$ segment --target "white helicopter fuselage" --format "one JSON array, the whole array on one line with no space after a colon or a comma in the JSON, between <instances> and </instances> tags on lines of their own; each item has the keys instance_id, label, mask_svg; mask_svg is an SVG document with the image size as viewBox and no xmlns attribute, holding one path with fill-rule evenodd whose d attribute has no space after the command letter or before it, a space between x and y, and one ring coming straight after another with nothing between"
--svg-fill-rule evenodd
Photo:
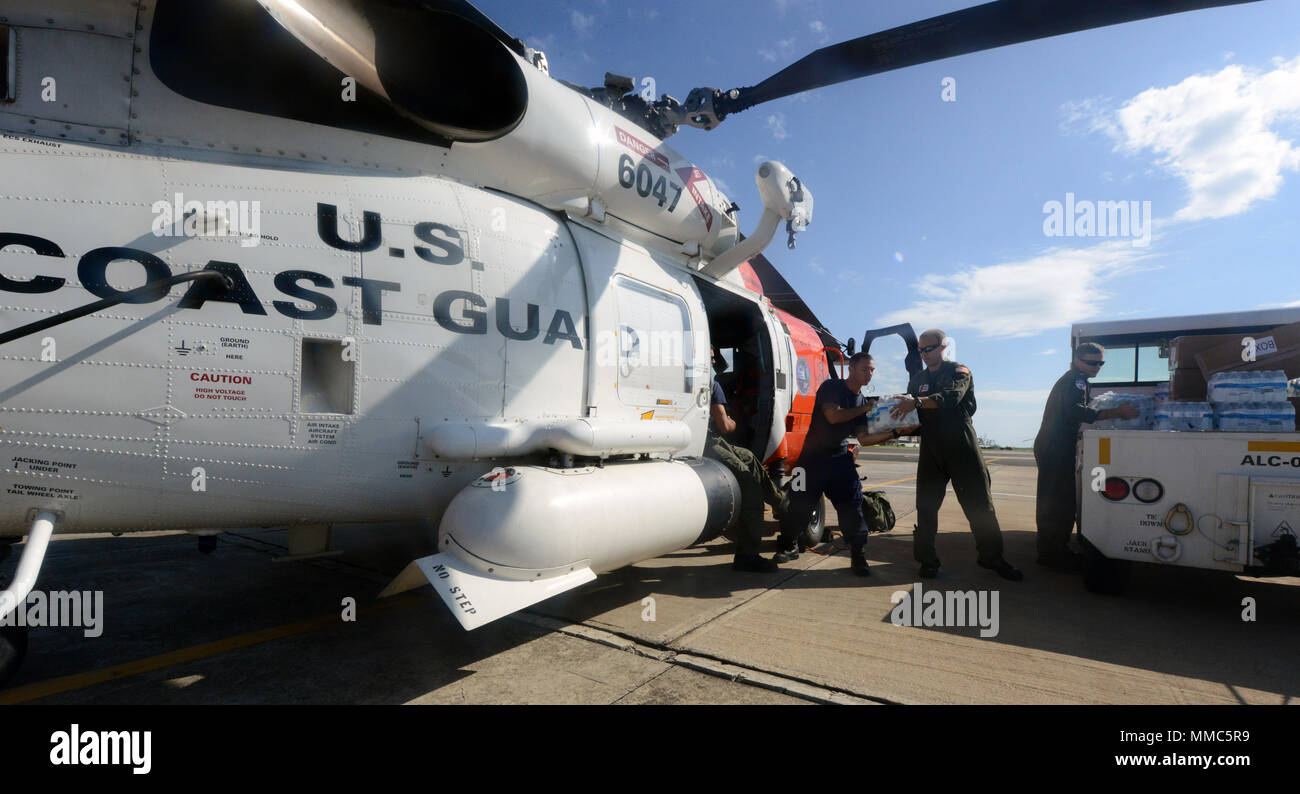
<instances>
[{"instance_id":1,"label":"white helicopter fuselage","mask_svg":"<svg viewBox=\"0 0 1300 794\"><path fill-rule=\"evenodd\" d=\"M715 279L698 266L736 245L738 227L729 201L700 170L629 121L521 62L530 109L509 133L495 140L438 146L205 103L179 92L150 58L152 9L98 8L69 2L48 22L46 5L8 12L7 29L19 61L13 102L0 107L0 330L8 330L173 276L208 268L232 279L229 291L208 280L182 283L0 345L0 535L23 535L37 516L53 516L55 533L439 520L455 498L496 468L524 465L590 474L589 502L567 497L573 484L537 496L554 514L529 519L544 526L583 510L604 512L571 543L511 557L518 533L458 546L462 557L497 576L549 578L563 569L605 570L689 545L706 527L721 532L716 495L676 459L703 454L712 379L709 318L700 285L750 305L769 352L764 458L779 446L794 387L791 340L765 298L745 288L736 272ZM601 499L622 487L629 510L620 518ZM597 472L582 462L638 467L639 476ZM58 101L43 99L44 76L55 77ZM667 500L688 506L654 511Z\"/></svg>"},{"instance_id":2,"label":"white helicopter fuselage","mask_svg":"<svg viewBox=\"0 0 1300 794\"><path fill-rule=\"evenodd\" d=\"M6 465L0 522L7 531L22 527L29 507L54 508L63 514L59 530L144 529L329 521L379 521L435 516L456 491L494 462L437 461L426 440L441 422L514 422L584 415L591 333L583 268L569 223L521 200L439 178L324 174L196 162L66 143L49 146L0 138L7 189L1 204L1 321L8 328L176 273L216 266L236 276L237 292L211 300L207 283L180 284L159 300L115 307L5 345L0 403L0 439ZM260 206L260 235L251 247L242 236L155 236L154 202L214 196ZM378 217L381 237L373 251L346 251L322 241L317 225L335 224L340 241L364 243L362 212ZM610 279L620 246L603 238L586 242L607 261Z\"/></svg>"}]
</instances>

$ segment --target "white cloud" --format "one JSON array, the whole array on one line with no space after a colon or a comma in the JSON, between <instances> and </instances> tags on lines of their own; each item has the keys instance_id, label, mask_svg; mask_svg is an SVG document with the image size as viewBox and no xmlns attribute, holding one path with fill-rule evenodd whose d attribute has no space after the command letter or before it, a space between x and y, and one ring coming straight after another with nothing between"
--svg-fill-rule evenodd
<instances>
[{"instance_id":1,"label":"white cloud","mask_svg":"<svg viewBox=\"0 0 1300 794\"><path fill-rule=\"evenodd\" d=\"M1060 104L1059 111L1062 118L1059 124L1060 131L1065 134L1086 134L1096 132L1104 132L1114 137L1119 135L1114 119L1113 101L1107 97L1097 96L1076 100L1069 100Z\"/></svg>"},{"instance_id":2,"label":"white cloud","mask_svg":"<svg viewBox=\"0 0 1300 794\"><path fill-rule=\"evenodd\" d=\"M1052 248L1029 260L966 269L953 274L927 274L911 285L918 295L912 304L876 319L880 327L908 321L915 326L937 325L945 329L969 328L991 337L1025 337L1100 314L1107 296L1100 287L1108 280L1149 266L1141 264L1153 256L1148 249L1135 248L1128 240L1109 240L1087 248Z\"/></svg>"},{"instance_id":3,"label":"white cloud","mask_svg":"<svg viewBox=\"0 0 1300 794\"><path fill-rule=\"evenodd\" d=\"M1290 60L1275 59L1271 72L1230 65L1213 74L1194 75L1173 86L1149 89L1128 100L1117 113L1092 117L1092 129L1104 129L1116 139L1119 150L1135 154L1149 149L1157 156L1156 165L1183 180L1188 192L1188 203L1172 217L1179 221L1227 217L1244 212L1255 202L1273 197L1280 189L1285 171L1300 170L1300 149L1278 132L1284 122L1300 119L1300 55ZM1081 105L1075 108L1085 118L1091 108Z\"/></svg>"},{"instance_id":4,"label":"white cloud","mask_svg":"<svg viewBox=\"0 0 1300 794\"><path fill-rule=\"evenodd\" d=\"M1260 310L1290 308L1300 308L1300 300L1288 302L1269 302L1257 305L1253 308Z\"/></svg>"},{"instance_id":5,"label":"white cloud","mask_svg":"<svg viewBox=\"0 0 1300 794\"><path fill-rule=\"evenodd\" d=\"M905 391L909 380L909 376L900 358L872 354L876 367L872 379L863 392L869 396L877 396L896 395Z\"/></svg>"},{"instance_id":6,"label":"white cloud","mask_svg":"<svg viewBox=\"0 0 1300 794\"><path fill-rule=\"evenodd\" d=\"M788 133L785 128L785 117L783 113L775 113L767 116L766 121L766 126L771 132L774 139L778 141L782 141L788 137Z\"/></svg>"},{"instance_id":7,"label":"white cloud","mask_svg":"<svg viewBox=\"0 0 1300 794\"><path fill-rule=\"evenodd\" d=\"M814 258L807 262L808 267L820 275L825 275L826 272L820 263L818 259Z\"/></svg>"},{"instance_id":8,"label":"white cloud","mask_svg":"<svg viewBox=\"0 0 1300 794\"><path fill-rule=\"evenodd\" d=\"M1054 349L1048 349L1040 352L1035 355L1044 355L1042 356L1051 355L1055 355L1057 352L1057 350L1053 348Z\"/></svg>"},{"instance_id":9,"label":"white cloud","mask_svg":"<svg viewBox=\"0 0 1300 794\"><path fill-rule=\"evenodd\" d=\"M795 52L795 47L796 39L793 37L790 38L778 40L772 48L765 48L758 50L758 54L767 62L776 62L778 59L783 60L789 60Z\"/></svg>"},{"instance_id":10,"label":"white cloud","mask_svg":"<svg viewBox=\"0 0 1300 794\"><path fill-rule=\"evenodd\" d=\"M528 36L524 39L527 45L536 50L540 50L544 51L552 49L555 44L555 34L544 35Z\"/></svg>"},{"instance_id":11,"label":"white cloud","mask_svg":"<svg viewBox=\"0 0 1300 794\"><path fill-rule=\"evenodd\" d=\"M571 23L576 33L581 37L585 37L590 34L592 27L594 26L595 18L594 14L585 15L575 9L571 9Z\"/></svg>"},{"instance_id":12,"label":"white cloud","mask_svg":"<svg viewBox=\"0 0 1300 794\"><path fill-rule=\"evenodd\" d=\"M829 28L820 20L812 20L809 25L810 29L816 37L817 44L820 46L826 45L831 39Z\"/></svg>"},{"instance_id":13,"label":"white cloud","mask_svg":"<svg viewBox=\"0 0 1300 794\"><path fill-rule=\"evenodd\" d=\"M806 4L808 0L774 0L774 5L778 13L784 15L788 9L789 10L797 6Z\"/></svg>"}]
</instances>

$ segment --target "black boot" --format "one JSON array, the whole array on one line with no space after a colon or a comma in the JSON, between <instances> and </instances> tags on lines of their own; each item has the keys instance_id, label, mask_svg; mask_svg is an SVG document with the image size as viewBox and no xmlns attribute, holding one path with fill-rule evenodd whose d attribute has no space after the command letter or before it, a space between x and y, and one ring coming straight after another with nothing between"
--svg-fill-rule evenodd
<instances>
[{"instance_id":1,"label":"black boot","mask_svg":"<svg viewBox=\"0 0 1300 794\"><path fill-rule=\"evenodd\" d=\"M792 561L796 559L800 556L800 546L797 540L791 541L787 546L783 540L778 539L778 551L771 560L776 563L784 563Z\"/></svg>"},{"instance_id":2,"label":"black boot","mask_svg":"<svg viewBox=\"0 0 1300 794\"><path fill-rule=\"evenodd\" d=\"M771 560L763 558L756 554L751 555L735 555L732 565L733 570L737 571L763 573L779 571L778 565Z\"/></svg>"},{"instance_id":3,"label":"black boot","mask_svg":"<svg viewBox=\"0 0 1300 794\"><path fill-rule=\"evenodd\" d=\"M853 544L851 548L851 569L855 575L864 577L870 575L870 568L865 556L865 544Z\"/></svg>"},{"instance_id":4,"label":"black boot","mask_svg":"<svg viewBox=\"0 0 1300 794\"><path fill-rule=\"evenodd\" d=\"M978 560L978 564L982 567L993 570L1000 576L1005 579L1012 581L1019 581L1023 579L1023 573L1018 569L1014 567L1003 558L1000 557L991 561Z\"/></svg>"}]
</instances>

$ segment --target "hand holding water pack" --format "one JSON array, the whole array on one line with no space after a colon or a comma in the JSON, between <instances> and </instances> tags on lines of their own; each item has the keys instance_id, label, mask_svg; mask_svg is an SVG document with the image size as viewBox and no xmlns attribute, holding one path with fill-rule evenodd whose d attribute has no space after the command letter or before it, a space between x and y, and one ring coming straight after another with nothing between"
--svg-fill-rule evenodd
<instances>
[{"instance_id":1,"label":"hand holding water pack","mask_svg":"<svg viewBox=\"0 0 1300 794\"><path fill-rule=\"evenodd\" d=\"M908 428L921 424L917 412L914 408L900 418L896 419L891 414L891 409L900 404L912 404L913 398L909 395L894 395L880 398L875 407L867 416L867 430L871 433L876 433L899 429Z\"/></svg>"}]
</instances>

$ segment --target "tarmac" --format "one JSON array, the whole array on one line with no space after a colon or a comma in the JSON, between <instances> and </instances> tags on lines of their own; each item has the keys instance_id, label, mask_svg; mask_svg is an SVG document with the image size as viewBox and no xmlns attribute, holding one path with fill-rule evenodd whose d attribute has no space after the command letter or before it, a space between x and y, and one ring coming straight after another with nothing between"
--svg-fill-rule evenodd
<instances>
[{"instance_id":1,"label":"tarmac","mask_svg":"<svg viewBox=\"0 0 1300 794\"><path fill-rule=\"evenodd\" d=\"M853 577L842 540L827 544L770 574L732 572L732 543L721 539L599 576L589 584L469 633L463 630L428 586L384 601L375 596L406 563L434 550L434 530L420 526L335 526L336 557L300 562L272 562L287 551L286 532L274 529L221 534L214 554L198 554L194 537L180 533L55 538L37 586L43 590L103 590L103 635L89 638L78 628L33 628L27 662L0 696L0 703L97 704L101 703L756 704L1061 704L1300 703L1300 578L1260 578L1139 564L1123 597L1086 593L1079 576L1035 566L1033 456L1019 450L986 451L1008 559L1026 572L1024 582L1007 582L975 564L974 540L951 490L940 514L941 577L921 581L911 554L916 450L865 450L858 461L868 488L885 490L895 508L897 527L869 541L870 578ZM996 626L932 627L894 625L895 601L918 587L996 597ZM1255 621L1243 620L1243 598L1256 599Z\"/></svg>"}]
</instances>

